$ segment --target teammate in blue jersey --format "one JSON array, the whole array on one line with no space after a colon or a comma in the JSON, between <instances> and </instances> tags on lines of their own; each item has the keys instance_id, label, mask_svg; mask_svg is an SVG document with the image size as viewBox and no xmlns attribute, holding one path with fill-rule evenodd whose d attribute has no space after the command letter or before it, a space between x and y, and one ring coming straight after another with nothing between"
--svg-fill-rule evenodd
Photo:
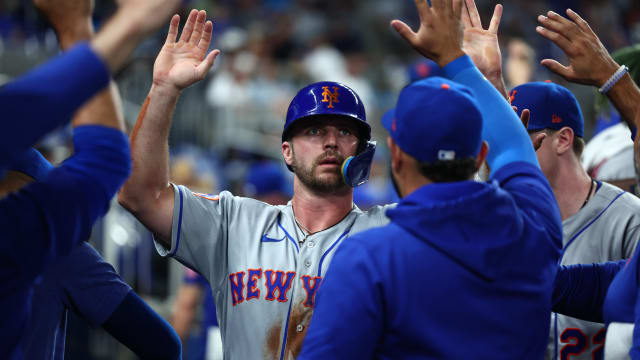
<instances>
[{"instance_id":1,"label":"teammate in blue jersey","mask_svg":"<svg viewBox=\"0 0 640 360\"><path fill-rule=\"evenodd\" d=\"M104 261L98 253L87 243L82 243L67 256L58 260L46 269L34 287L31 303L31 315L26 326L25 337L21 340L24 359L64 359L67 321L67 316L69 309L94 327L101 326L108 332L142 358L167 359L180 359L181 347L180 342L174 330L146 304L139 297L118 275L111 265ZM39 181L44 180L53 168L37 151L32 150L12 167L13 173L1 182L0 186L9 182L17 186L21 183L25 185L33 180ZM135 322L129 321L133 317L137 318Z\"/></svg>"},{"instance_id":2,"label":"teammate in blue jersey","mask_svg":"<svg viewBox=\"0 0 640 360\"><path fill-rule=\"evenodd\" d=\"M462 50L461 2L448 0L431 0L431 7L424 1L415 1L422 23L417 34L399 20L391 24L420 53L435 60L451 80L432 78L412 84L401 92L392 117L383 118L383 124L389 133L392 173L402 199L396 208L387 210L391 223L387 226L362 232L345 241L337 251L317 295L317 303L300 359L399 358L508 359L539 359L543 356L549 330L552 285L556 274L562 236L559 211L550 187L539 167L526 132L504 98L481 74ZM491 183L469 181L485 157L491 169ZM497 31L497 20L489 30ZM485 139L492 149L488 155Z\"/></svg>"},{"instance_id":3,"label":"teammate in blue jersey","mask_svg":"<svg viewBox=\"0 0 640 360\"><path fill-rule=\"evenodd\" d=\"M123 121L109 112L86 116L86 111L74 125L74 146L75 154L40 180L21 188L20 182L8 182L2 189L3 194L10 193L0 201L0 226L2 233L0 244L0 306L3 320L0 326L0 359L23 359L21 342L29 316L32 286L45 267L66 254L88 236L93 222L106 211L109 201L130 173L129 143L123 132ZM156 28L177 4L177 0L148 0L144 1L124 1L116 14L104 28L89 44L82 44L48 65L0 89L0 104L7 115L3 119L4 129L0 152L0 168L13 165L19 160L32 156L26 149L41 135L54 127L47 119L58 124L61 117L70 115L88 98L107 84L109 71L117 69L144 34ZM73 79L80 69L86 69L89 80L80 81ZM149 11L156 11L158 18L148 19ZM53 104L46 96L56 92L65 96L52 96ZM105 101L103 94L97 101ZM58 71L64 71L64 77Z\"/></svg>"}]
</instances>

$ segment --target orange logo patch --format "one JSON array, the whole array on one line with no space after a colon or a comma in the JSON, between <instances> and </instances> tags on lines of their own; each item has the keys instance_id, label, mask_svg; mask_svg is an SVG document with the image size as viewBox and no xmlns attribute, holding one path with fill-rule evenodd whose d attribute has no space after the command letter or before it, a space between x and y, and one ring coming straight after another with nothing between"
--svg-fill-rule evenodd
<instances>
[{"instance_id":1,"label":"orange logo patch","mask_svg":"<svg viewBox=\"0 0 640 360\"><path fill-rule=\"evenodd\" d=\"M517 95L517 90L512 90L510 95L509 97L509 101L511 105L512 103L515 98L516 93Z\"/></svg>"},{"instance_id":2,"label":"orange logo patch","mask_svg":"<svg viewBox=\"0 0 640 360\"><path fill-rule=\"evenodd\" d=\"M556 124L558 123L562 123L563 121L563 119L559 116L555 114L553 114L552 117L552 123Z\"/></svg>"},{"instance_id":3,"label":"orange logo patch","mask_svg":"<svg viewBox=\"0 0 640 360\"><path fill-rule=\"evenodd\" d=\"M328 102L329 103L328 108L334 108L333 103L337 103L339 102L338 95L339 97L338 87L333 86L332 89L333 89L333 93L330 91L328 86L324 86L323 89L323 93L321 94L323 97L322 102L324 103Z\"/></svg>"}]
</instances>

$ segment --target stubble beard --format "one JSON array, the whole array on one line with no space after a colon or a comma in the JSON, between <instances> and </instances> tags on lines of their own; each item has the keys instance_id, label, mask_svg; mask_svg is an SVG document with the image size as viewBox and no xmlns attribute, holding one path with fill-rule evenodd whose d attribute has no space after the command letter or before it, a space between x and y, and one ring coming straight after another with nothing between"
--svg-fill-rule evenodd
<instances>
[{"instance_id":1,"label":"stubble beard","mask_svg":"<svg viewBox=\"0 0 640 360\"><path fill-rule=\"evenodd\" d=\"M310 190L317 193L324 194L334 194L350 190L349 189L348 185L343 181L340 167L336 167L334 172L335 176L331 176L323 178L316 175L316 171L321 161L327 157L331 156L337 158L340 164L342 164L345 158L338 153L329 151L317 157L310 166L306 167L299 163L296 158L293 151L293 162L291 166L294 170L294 172L302 184Z\"/></svg>"}]
</instances>

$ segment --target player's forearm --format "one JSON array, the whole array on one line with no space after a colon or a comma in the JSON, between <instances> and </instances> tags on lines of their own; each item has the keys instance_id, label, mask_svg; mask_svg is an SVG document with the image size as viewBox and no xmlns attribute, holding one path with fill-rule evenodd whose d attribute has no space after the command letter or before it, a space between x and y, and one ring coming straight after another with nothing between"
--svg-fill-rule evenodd
<instances>
[{"instance_id":1,"label":"player's forearm","mask_svg":"<svg viewBox=\"0 0 640 360\"><path fill-rule=\"evenodd\" d=\"M160 197L160 193L170 188L169 181L169 159L168 140L173 114L178 98L178 93L166 90L165 88L153 85L149 94L143 106L131 135L131 155L133 162L133 173L122 188L119 199L128 209L133 211L149 202Z\"/></svg>"},{"instance_id":2,"label":"player's forearm","mask_svg":"<svg viewBox=\"0 0 640 360\"><path fill-rule=\"evenodd\" d=\"M571 265L567 266L560 266L554 282L554 287L552 295L552 307L553 311L566 315L589 321L599 322L603 322L603 315L602 311L604 302L609 286L619 271L624 267L626 260L622 260L616 262Z\"/></svg>"},{"instance_id":3,"label":"player's forearm","mask_svg":"<svg viewBox=\"0 0 640 360\"><path fill-rule=\"evenodd\" d=\"M621 116L631 129L636 128L640 125L637 123L640 119L634 120L640 103L640 90L627 72L610 90L607 94L608 97Z\"/></svg>"},{"instance_id":4,"label":"player's forearm","mask_svg":"<svg viewBox=\"0 0 640 360\"><path fill-rule=\"evenodd\" d=\"M505 82L501 72L494 74L484 74L485 76L496 89L503 97L503 98L508 99L508 94L506 88Z\"/></svg>"},{"instance_id":5,"label":"player's forearm","mask_svg":"<svg viewBox=\"0 0 640 360\"><path fill-rule=\"evenodd\" d=\"M120 68L139 42L146 34L141 31L137 23L144 20L142 19L137 20L133 17L128 15L124 8L120 8L116 14L110 19L93 39L91 43L92 48L98 53L105 62L112 73L114 73Z\"/></svg>"},{"instance_id":6,"label":"player's forearm","mask_svg":"<svg viewBox=\"0 0 640 360\"><path fill-rule=\"evenodd\" d=\"M114 81L111 81L110 86L99 93L85 105L75 113L72 123L74 127L86 125L98 125L117 129L125 132L123 109L118 89Z\"/></svg>"}]
</instances>

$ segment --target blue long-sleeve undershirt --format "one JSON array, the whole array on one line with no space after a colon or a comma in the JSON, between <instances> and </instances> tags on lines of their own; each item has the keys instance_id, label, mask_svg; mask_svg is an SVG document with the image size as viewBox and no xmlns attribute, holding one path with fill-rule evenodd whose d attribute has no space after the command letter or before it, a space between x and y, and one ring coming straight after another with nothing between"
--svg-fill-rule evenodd
<instances>
[{"instance_id":1,"label":"blue long-sleeve undershirt","mask_svg":"<svg viewBox=\"0 0 640 360\"><path fill-rule=\"evenodd\" d=\"M489 152L487 158L492 174L496 173L500 168L509 163L519 161L525 161L539 167L538 162L529 137L520 120L509 104L495 88L480 72L474 65L469 56L465 55L453 61L443 68L446 76L451 80L469 87L475 95L483 117L482 138L489 143Z\"/></svg>"},{"instance_id":2,"label":"blue long-sleeve undershirt","mask_svg":"<svg viewBox=\"0 0 640 360\"><path fill-rule=\"evenodd\" d=\"M0 288L0 316L3 320L0 324L0 359L17 359L22 358L19 342L24 331L30 308L31 287L38 275L54 260L69 253L71 249L89 236L93 222L107 210L110 200L126 179L131 169L128 141L124 133L118 130L101 126L84 126L74 129L75 154L60 166L50 171L44 179L30 184L19 191L0 200Z\"/></svg>"},{"instance_id":3,"label":"blue long-sleeve undershirt","mask_svg":"<svg viewBox=\"0 0 640 360\"><path fill-rule=\"evenodd\" d=\"M142 359L181 359L181 342L175 330L140 298L135 292L130 291L119 306L115 310L111 316L102 324L103 328Z\"/></svg>"},{"instance_id":4,"label":"blue long-sleeve undershirt","mask_svg":"<svg viewBox=\"0 0 640 360\"><path fill-rule=\"evenodd\" d=\"M108 68L86 43L82 43L15 80L0 87L0 104L2 133L0 131L0 169L4 167L17 155L21 154L34 144L44 135L61 125L69 121L76 110L99 91L107 86L110 80Z\"/></svg>"},{"instance_id":5,"label":"blue long-sleeve undershirt","mask_svg":"<svg viewBox=\"0 0 640 360\"><path fill-rule=\"evenodd\" d=\"M583 264L564 266L560 267L555 279L552 300L552 311L565 315L584 320L603 323L603 307L606 295L610 285L615 277L623 268L627 260L621 260L605 263Z\"/></svg>"}]
</instances>

